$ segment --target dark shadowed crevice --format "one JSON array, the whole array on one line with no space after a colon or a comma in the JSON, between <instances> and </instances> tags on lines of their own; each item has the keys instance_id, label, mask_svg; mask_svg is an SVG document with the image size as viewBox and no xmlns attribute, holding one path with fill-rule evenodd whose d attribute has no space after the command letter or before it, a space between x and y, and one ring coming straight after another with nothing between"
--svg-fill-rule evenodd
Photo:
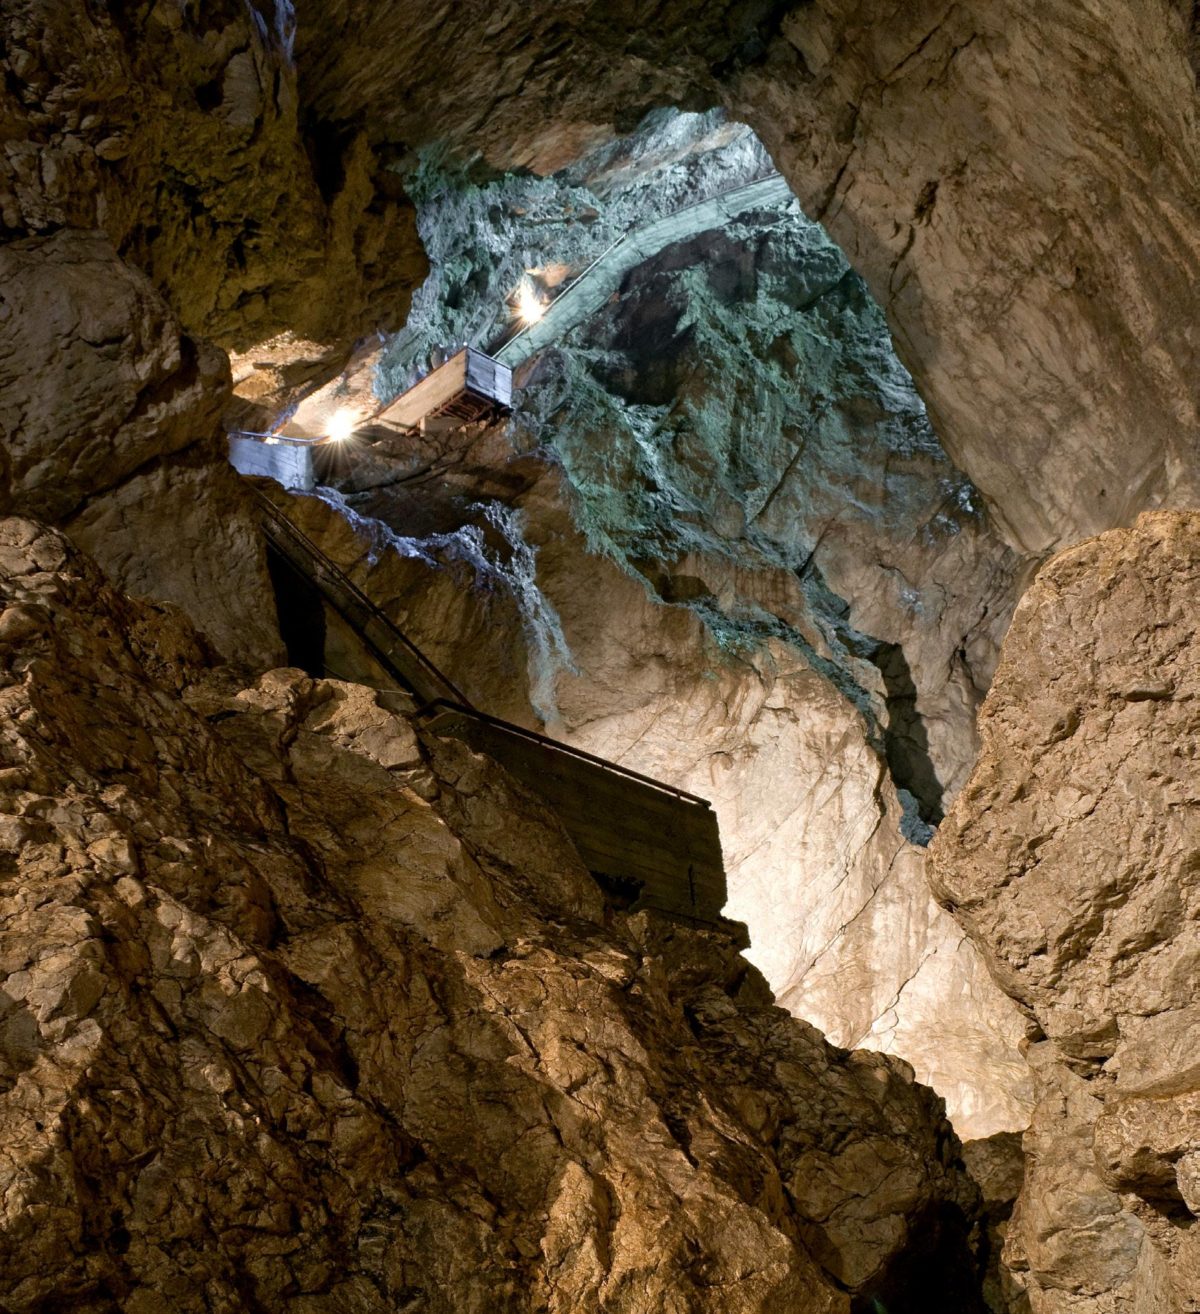
<instances>
[{"instance_id":1,"label":"dark shadowed crevice","mask_svg":"<svg viewBox=\"0 0 1200 1314\"><path fill-rule=\"evenodd\" d=\"M886 689L886 726L884 734L885 752L890 773L897 785L907 790L915 798L920 817L928 826L936 826L943 818L943 790L930 755L927 729L917 706L917 692L909 665L901 646L894 643L881 643L869 657L879 670Z\"/></svg>"},{"instance_id":2,"label":"dark shadowed crevice","mask_svg":"<svg viewBox=\"0 0 1200 1314\"><path fill-rule=\"evenodd\" d=\"M311 676L322 677L325 673L325 643L326 631L324 611L320 592L272 549L267 552L268 567L275 597L280 633L286 648L289 665L302 669Z\"/></svg>"},{"instance_id":3,"label":"dark shadowed crevice","mask_svg":"<svg viewBox=\"0 0 1200 1314\"><path fill-rule=\"evenodd\" d=\"M882 1274L855 1297L850 1314L985 1314L976 1276L976 1257L972 1254L971 1227L961 1208L944 1202L928 1208L910 1224L911 1244L893 1259Z\"/></svg>"},{"instance_id":4,"label":"dark shadowed crevice","mask_svg":"<svg viewBox=\"0 0 1200 1314\"><path fill-rule=\"evenodd\" d=\"M847 656L871 663L879 672L884 685L884 716L868 720L869 738L884 755L906 813L901 829L910 841L926 845L943 817L943 787L932 760L927 729L917 704L917 690L902 645L878 639L855 628L849 621L851 605L831 589L811 559L798 574L815 615L821 619L828 641Z\"/></svg>"}]
</instances>

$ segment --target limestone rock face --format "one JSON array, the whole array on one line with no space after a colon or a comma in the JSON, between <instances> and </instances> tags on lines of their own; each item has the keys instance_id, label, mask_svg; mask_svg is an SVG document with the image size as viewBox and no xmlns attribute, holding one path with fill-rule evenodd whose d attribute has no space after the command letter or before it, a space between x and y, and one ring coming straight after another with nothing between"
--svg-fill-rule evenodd
<instances>
[{"instance_id":1,"label":"limestone rock face","mask_svg":"<svg viewBox=\"0 0 1200 1314\"><path fill-rule=\"evenodd\" d=\"M729 913L751 926L751 959L766 974L780 1002L845 1046L872 1045L901 1056L945 1098L960 1135L1024 1127L1029 1109L1029 1076L1018 1048L1026 1027L956 922L934 903L924 877L924 852L899 833L903 810L879 754L867 744L858 708L785 643L774 641L731 662L691 608L665 605L610 559L590 553L568 510L570 496L559 475L527 456L518 460L496 430L443 442L436 464L476 502L481 496L512 498L515 480L527 485L516 499L524 558L514 570L512 545L485 537L486 518L454 529L453 494L421 485L409 522L446 530L407 538L351 510L334 495L297 497L273 490L289 515L398 622L404 631L484 710L537 727L541 722L531 703L547 697L553 734L712 800L718 812L730 888ZM329 616L325 658L332 670L374 678L360 651ZM393 493L367 492L351 499L403 524L405 505ZM386 463L362 460L356 478L385 480ZM424 442L415 464L431 457Z\"/></svg>"},{"instance_id":2,"label":"limestone rock face","mask_svg":"<svg viewBox=\"0 0 1200 1314\"><path fill-rule=\"evenodd\" d=\"M7 1309L385 1311L597 1310L848 1311L880 1302L895 1311L975 1308L964 1241L976 1203L937 1098L894 1059L831 1049L814 1030L773 1006L761 980L719 935L610 912L553 817L484 758L413 734L406 701L284 668L245 688L207 667L203 646L179 614L126 601L60 536L23 519L0 522L0 640L3 646L0 909L1 1298Z\"/></svg>"},{"instance_id":3,"label":"limestone rock face","mask_svg":"<svg viewBox=\"0 0 1200 1314\"><path fill-rule=\"evenodd\" d=\"M168 0L135 0L116 9L88 6L81 0L15 0L0 18L4 78L0 88L0 229L5 237L51 233L63 227L104 230L125 258L148 273L192 332L241 349L286 330L325 344L314 371L338 358L360 334L383 325L399 326L411 288L424 271L410 210L361 134L324 134L318 144L304 140L292 56L296 16L290 0L219 0L199 6Z\"/></svg>"},{"instance_id":4,"label":"limestone rock face","mask_svg":"<svg viewBox=\"0 0 1200 1314\"><path fill-rule=\"evenodd\" d=\"M823 222L886 309L901 356L915 375L946 448L985 496L1015 545L1035 553L1128 520L1165 499L1189 506L1199 496L1193 330L1200 226L1195 86L1188 7L1163 3L1090 6L985 0L951 6L926 0L885 16L849 0L819 0L790 11L765 60L737 79L732 102L760 133L811 215Z\"/></svg>"},{"instance_id":5,"label":"limestone rock face","mask_svg":"<svg viewBox=\"0 0 1200 1314\"><path fill-rule=\"evenodd\" d=\"M144 464L214 435L228 391L227 365L219 352L182 336L179 323L145 277L122 262L103 233L62 230L50 238L16 241L0 248L0 277L4 312L0 319L0 433L3 437L0 507L56 520L67 518L92 497L119 484Z\"/></svg>"},{"instance_id":6,"label":"limestone rock face","mask_svg":"<svg viewBox=\"0 0 1200 1314\"><path fill-rule=\"evenodd\" d=\"M657 0L651 10L570 1L552 9L506 2L482 13L447 3L432 3L415 16L401 0L384 0L364 11L349 0L298 0L297 57L302 70L301 94L311 115L333 124L368 122L374 139L424 144L437 139L469 152L481 151L490 167L552 173L618 132L629 131L653 105L687 103L690 108L713 89L712 66L733 65L741 52L758 53L776 15L768 0ZM395 85L404 85L406 95L393 95Z\"/></svg>"},{"instance_id":7,"label":"limestone rock face","mask_svg":"<svg viewBox=\"0 0 1200 1314\"><path fill-rule=\"evenodd\" d=\"M236 473L222 461L210 462L204 449L141 471L103 497L94 500L66 524L67 533L126 591L175 604L185 610L213 646L227 659L257 668L277 663L283 656L274 600L265 562L261 528L255 507Z\"/></svg>"},{"instance_id":8,"label":"limestone rock face","mask_svg":"<svg viewBox=\"0 0 1200 1314\"><path fill-rule=\"evenodd\" d=\"M270 665L281 653L259 528L245 491L227 466L218 420L229 393L228 367L221 352L184 334L177 318L143 275L121 261L103 233L62 230L51 237L20 240L0 249L0 438L0 510L28 512L64 524L122 587L185 607L221 652L233 659Z\"/></svg>"},{"instance_id":9,"label":"limestone rock face","mask_svg":"<svg viewBox=\"0 0 1200 1314\"><path fill-rule=\"evenodd\" d=\"M1192 10L1163 0L1083 6L1068 0L919 1L894 12L848 0L817 0L795 5L661 3L635 14L610 5L559 4L550 23L536 6L501 6L483 22L456 5L427 6L417 23L396 3L374 5L366 18L342 3L300 6L298 45L305 101L321 121L370 125L375 140L413 145L445 141L496 166L551 172L617 129L629 130L652 104L724 105L758 132L810 215L823 223L873 289L952 458L981 490L1014 546L1035 556L1167 501L1184 506L1198 494L1194 377L1199 205Z\"/></svg>"},{"instance_id":10,"label":"limestone rock face","mask_svg":"<svg viewBox=\"0 0 1200 1314\"><path fill-rule=\"evenodd\" d=\"M1009 1252L1027 1271L1035 1310L1196 1310L1200 1281L1200 1226L1197 1222L1194 1165L1200 1139L1195 970L1200 952L1197 887L1200 810L1196 765L1198 691L1196 600L1200 593L1200 515L1162 512L1142 516L1133 530L1110 532L1063 553L1044 568L1018 608L981 721L981 762L933 844L933 875L941 895L987 957L999 981L1036 1019L1047 1039L1033 1050L1040 1092L1030 1135L1031 1168Z\"/></svg>"},{"instance_id":11,"label":"limestone rock face","mask_svg":"<svg viewBox=\"0 0 1200 1314\"><path fill-rule=\"evenodd\" d=\"M346 497L288 499L289 510L479 705L712 799L720 816L733 916L750 926L751 956L784 1004L842 1045L874 1044L904 1058L945 1097L959 1133L973 1137L1025 1126L1031 1087L1017 1047L1025 1028L952 918L935 904L924 881L921 843L975 759L974 721L1016 593L1017 564L964 477L943 453L866 290L827 238L786 201L747 208L718 229L688 230L689 203L761 176L764 156L752 133L717 116L654 114L625 143L545 180L509 174L478 184L426 163L420 173L420 225L437 257L408 327L381 351L386 396L438 342L488 339L523 266L585 268L629 225L667 225L663 244L625 274L618 295L520 368L511 434L499 426L349 447L321 470ZM327 655L332 670L367 672L329 617ZM331 388L334 398L352 392L351 376Z\"/></svg>"}]
</instances>

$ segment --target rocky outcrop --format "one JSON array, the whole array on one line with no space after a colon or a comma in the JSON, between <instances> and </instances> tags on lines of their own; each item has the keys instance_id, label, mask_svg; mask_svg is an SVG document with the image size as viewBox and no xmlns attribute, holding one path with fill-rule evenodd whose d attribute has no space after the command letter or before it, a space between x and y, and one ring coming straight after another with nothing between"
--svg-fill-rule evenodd
<instances>
[{"instance_id":1,"label":"rocky outcrop","mask_svg":"<svg viewBox=\"0 0 1200 1314\"><path fill-rule=\"evenodd\" d=\"M986 1260L983 1293L985 1305L992 1314L1030 1314L1029 1301L1022 1285L1010 1271L1004 1259L1004 1245L1011 1229L1010 1220L1024 1181L1025 1161L1022 1135L1015 1132L1000 1132L989 1137L966 1142L963 1148L964 1160L973 1179L980 1188L984 1210Z\"/></svg>"},{"instance_id":2,"label":"rocky outcrop","mask_svg":"<svg viewBox=\"0 0 1200 1314\"><path fill-rule=\"evenodd\" d=\"M411 289L425 271L411 212L361 134L324 134L311 141L302 130L292 53L297 18L290 0L221 0L201 6L146 0L98 10L77 0L17 0L0 17L4 75L0 90L0 236L46 235L64 228L103 230L126 260L148 273L192 333L241 349L284 332L325 344L314 374L343 357L357 336L380 327L399 327Z\"/></svg>"},{"instance_id":3,"label":"rocky outcrop","mask_svg":"<svg viewBox=\"0 0 1200 1314\"><path fill-rule=\"evenodd\" d=\"M229 395L228 367L221 352L184 334L178 320L145 277L121 261L104 234L63 230L50 237L21 240L0 248L0 283L5 313L0 322L0 511L26 511L67 526L122 587L184 607L228 658L259 664L273 664L281 652L260 532L245 491L227 466L219 418Z\"/></svg>"},{"instance_id":4,"label":"rocky outcrop","mask_svg":"<svg viewBox=\"0 0 1200 1314\"><path fill-rule=\"evenodd\" d=\"M787 643L771 639L730 659L692 608L664 604L610 559L590 553L568 510L572 498L559 476L531 457L517 458L498 430L441 436L436 456L427 438L413 444L413 468L434 460L440 484L396 482L399 465L366 456L355 464L357 480L385 485L351 500L426 533L408 538L356 514L335 496L271 495L469 696L488 712L538 726L532 703L546 697L554 734L713 800L719 816L731 894L729 912L750 924L752 960L764 971L782 1003L847 1046L867 1044L901 1056L946 1099L957 1129L964 1135L1023 1127L1028 1115L1028 1071L1016 1048L1026 1028L952 918L934 904L924 878L924 852L899 833L903 810L879 754L866 742L859 709ZM328 614L324 661L331 670L365 679L376 678L358 643ZM507 541L486 516L462 517L483 496L516 509L503 523L516 542Z\"/></svg>"},{"instance_id":5,"label":"rocky outcrop","mask_svg":"<svg viewBox=\"0 0 1200 1314\"><path fill-rule=\"evenodd\" d=\"M855 0L820 0L788 12L764 61L737 78L731 102L762 136L810 214L824 223L881 303L948 451L987 499L1014 544L1034 554L1119 523L1165 500L1188 506L1199 497L1193 325L1200 225L1195 94L1187 7L1164 2L1093 5L924 0L897 13L865 15Z\"/></svg>"},{"instance_id":6,"label":"rocky outcrop","mask_svg":"<svg viewBox=\"0 0 1200 1314\"><path fill-rule=\"evenodd\" d=\"M227 393L228 368L220 352L182 335L179 323L145 277L122 262L104 235L63 230L51 237L14 242L0 248L0 280L5 314L0 318L0 431L4 438L0 507L59 521L78 511L87 500L120 484L145 465L215 435Z\"/></svg>"},{"instance_id":7,"label":"rocky outcrop","mask_svg":"<svg viewBox=\"0 0 1200 1314\"><path fill-rule=\"evenodd\" d=\"M1009 1261L1026 1273L1034 1311L1195 1310L1200 1283L1200 1227L1193 1167L1199 1147L1194 970L1198 949L1196 880L1200 814L1194 753L1200 673L1196 658L1196 602L1200 589L1200 515L1156 512L1068 551L1044 568L1018 608L982 718L980 764L933 844L933 873L941 896L987 957L998 979L1038 1023L1045 1038L1030 1051L1040 1091L1026 1145L1031 1163L1009 1243Z\"/></svg>"},{"instance_id":8,"label":"rocky outcrop","mask_svg":"<svg viewBox=\"0 0 1200 1314\"><path fill-rule=\"evenodd\" d=\"M553 817L482 757L414 734L405 700L280 669L244 689L207 663L203 647L178 613L127 602L56 534L12 518L0 524L4 690L0 905L3 1304L13 1310L269 1309L600 1310L850 1311L881 1301L891 1311L974 1308L965 1236L976 1204L938 1100L895 1060L831 1049L812 1028L786 1016L722 935L610 912Z\"/></svg>"},{"instance_id":9,"label":"rocky outcrop","mask_svg":"<svg viewBox=\"0 0 1200 1314\"><path fill-rule=\"evenodd\" d=\"M752 958L788 1007L843 1045L871 1044L902 1056L946 1098L958 1131L974 1137L1025 1125L1029 1078L1016 1046L1025 1029L952 919L931 900L920 847L975 758L974 720L1015 595L1017 566L966 480L943 453L866 290L822 232L789 205L746 206L720 229L691 233L676 209L760 175L764 156L752 133L719 117L657 113L617 150L597 152L548 180L508 174L479 185L427 162L419 172L421 228L437 258L407 327L379 356L385 397L441 342L487 339L505 328L505 297L529 266L565 279L603 253L617 233L674 217L683 235L626 273L616 297L522 367L513 427L385 439L340 450L320 471L348 500L287 499L292 513L483 709L533 725L714 800L720 816L733 915L750 926ZM333 671L368 673L328 619L327 659ZM331 404L354 393L354 375L328 389ZM297 423L324 400L303 404Z\"/></svg>"},{"instance_id":10,"label":"rocky outcrop","mask_svg":"<svg viewBox=\"0 0 1200 1314\"><path fill-rule=\"evenodd\" d=\"M1013 545L1035 556L1168 500L1183 506L1198 495L1193 388L1197 233L1200 229L1192 8L1163 0L1085 5L1014 0L920 0L899 12L867 10L856 0L818 0L798 5L661 3L633 17L604 6L558 6L550 23L538 7L507 9L478 24L451 5L429 6L415 24L393 4L376 5L364 22L343 3L299 8L303 98L321 121L369 126L374 140L415 145L441 140L494 166L552 172L616 130L628 131L651 105L725 106L757 130L810 214L824 223L881 303L949 453L986 497Z\"/></svg>"},{"instance_id":11,"label":"rocky outcrop","mask_svg":"<svg viewBox=\"0 0 1200 1314\"><path fill-rule=\"evenodd\" d=\"M223 463L209 463L210 443L203 450L171 461L155 463L104 496L94 500L65 525L70 537L102 565L109 577L131 593L172 603L184 609L210 642L225 658L258 670L284 659L274 598L267 570L259 514L236 473Z\"/></svg>"}]
</instances>

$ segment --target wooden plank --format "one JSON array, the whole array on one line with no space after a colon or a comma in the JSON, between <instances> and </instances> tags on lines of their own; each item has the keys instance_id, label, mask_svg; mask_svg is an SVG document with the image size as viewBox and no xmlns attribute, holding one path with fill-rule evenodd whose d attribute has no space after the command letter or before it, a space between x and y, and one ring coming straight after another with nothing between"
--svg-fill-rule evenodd
<instances>
[{"instance_id":1,"label":"wooden plank","mask_svg":"<svg viewBox=\"0 0 1200 1314\"><path fill-rule=\"evenodd\" d=\"M640 773L627 766L598 757L576 746L564 744L533 731L493 718L463 702L446 699L431 705L426 714L425 728L436 734L459 733L466 727L478 726L497 731L508 738L540 745L570 759L593 764L605 773L639 781L659 791L709 809L708 800ZM459 730L442 730L442 726L457 726Z\"/></svg>"},{"instance_id":2,"label":"wooden plank","mask_svg":"<svg viewBox=\"0 0 1200 1314\"><path fill-rule=\"evenodd\" d=\"M515 775L561 807L571 809L583 820L597 815L606 821L619 816L623 831L646 838L649 842L674 844L683 850L705 850L718 841L719 832L711 811L617 775L606 777L580 762L577 766L569 757L551 765L507 750L508 746L473 736L471 742L507 767Z\"/></svg>"},{"instance_id":3,"label":"wooden plank","mask_svg":"<svg viewBox=\"0 0 1200 1314\"><path fill-rule=\"evenodd\" d=\"M463 390L466 372L466 351L459 353L433 370L387 406L376 418L393 424L414 427L426 416L434 412Z\"/></svg>"},{"instance_id":4,"label":"wooden plank","mask_svg":"<svg viewBox=\"0 0 1200 1314\"><path fill-rule=\"evenodd\" d=\"M692 878L697 886L716 892L723 883L723 872L712 864L673 858L648 845L623 843L618 830L614 832L614 838L606 841L584 838L580 842L591 851L612 861L635 863L647 872L672 877L681 873L686 876L688 869L692 868Z\"/></svg>"},{"instance_id":5,"label":"wooden plank","mask_svg":"<svg viewBox=\"0 0 1200 1314\"><path fill-rule=\"evenodd\" d=\"M472 348L465 348L435 369L390 403L374 419L387 423L407 427L416 427L427 417L465 411L464 419L480 415L495 407L509 408L511 404L511 368Z\"/></svg>"},{"instance_id":6,"label":"wooden plank","mask_svg":"<svg viewBox=\"0 0 1200 1314\"><path fill-rule=\"evenodd\" d=\"M593 816L620 817L623 829L660 844L666 841L683 849L710 852L719 845L719 830L714 813L708 807L599 766L515 736L507 737L488 726L459 717L453 724L435 724L435 733L448 733L464 739L506 766L517 776L560 805L576 811L582 823Z\"/></svg>"}]
</instances>

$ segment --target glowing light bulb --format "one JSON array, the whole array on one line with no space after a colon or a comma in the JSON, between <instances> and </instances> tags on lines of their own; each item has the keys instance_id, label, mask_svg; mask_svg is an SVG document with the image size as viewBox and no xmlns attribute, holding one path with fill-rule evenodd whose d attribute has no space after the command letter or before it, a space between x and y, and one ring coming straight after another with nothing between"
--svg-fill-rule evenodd
<instances>
[{"instance_id":1,"label":"glowing light bulb","mask_svg":"<svg viewBox=\"0 0 1200 1314\"><path fill-rule=\"evenodd\" d=\"M542 319L545 313L546 307L539 297L531 282L524 280L519 287L516 294L516 314L527 325L535 324Z\"/></svg>"},{"instance_id":2,"label":"glowing light bulb","mask_svg":"<svg viewBox=\"0 0 1200 1314\"><path fill-rule=\"evenodd\" d=\"M328 439L335 442L343 442L351 436L356 426L356 416L351 410L343 408L334 413L328 424L327 433Z\"/></svg>"}]
</instances>

